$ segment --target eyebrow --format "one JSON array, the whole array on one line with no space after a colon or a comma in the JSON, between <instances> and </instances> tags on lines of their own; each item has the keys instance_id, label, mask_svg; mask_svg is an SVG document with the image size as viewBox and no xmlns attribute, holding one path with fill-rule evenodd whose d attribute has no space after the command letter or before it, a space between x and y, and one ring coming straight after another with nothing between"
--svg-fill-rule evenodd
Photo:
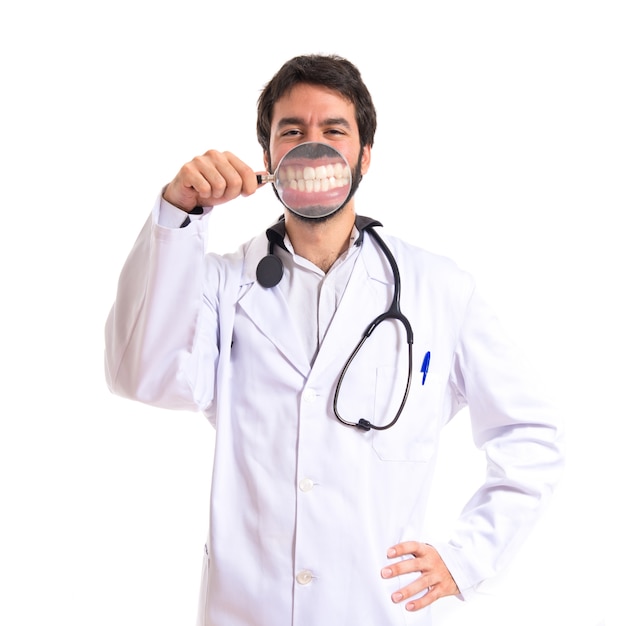
<instances>
[{"instance_id":1,"label":"eyebrow","mask_svg":"<svg viewBox=\"0 0 626 626\"><path fill-rule=\"evenodd\" d=\"M304 118L296 117L286 117L280 119L277 124L277 128L280 129L286 126L294 125L297 126L305 126L306 122ZM325 118L318 126L342 126L349 129L351 128L350 124L347 119L340 117L335 118Z\"/></svg>"}]
</instances>

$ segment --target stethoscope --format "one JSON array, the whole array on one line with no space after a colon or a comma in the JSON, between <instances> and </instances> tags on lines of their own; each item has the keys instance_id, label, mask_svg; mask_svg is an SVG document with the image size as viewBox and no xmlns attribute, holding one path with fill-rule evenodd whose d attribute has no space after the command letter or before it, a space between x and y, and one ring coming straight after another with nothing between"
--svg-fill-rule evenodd
<instances>
[{"instance_id":1,"label":"stethoscope","mask_svg":"<svg viewBox=\"0 0 626 626\"><path fill-rule=\"evenodd\" d=\"M396 424L407 402L412 380L413 358L412 350L413 342L413 333L411 325L407 317L401 312L400 303L401 281L397 263L393 255L374 227L383 225L381 223L359 215L356 219L356 226L360 232L365 230L373 239L386 257L393 273L394 285L393 297L389 308L371 322L365 330L359 342L354 349L343 367L336 386L333 403L333 410L336 417L342 424L367 431L371 429L382 431L387 429ZM402 401L395 415L391 421L383 425L376 425L367 420L362 418L357 421L346 420L338 411L338 402L341 388L345 377L352 363L368 339L382 322L395 319L402 323L405 329L408 352L408 373ZM256 273L259 284L266 288L271 288L277 285L282 278L284 270L282 262L279 257L274 254L274 246L278 245L286 249L283 242L284 238L284 223L282 219L267 231L268 244L267 255L260 260Z\"/></svg>"}]
</instances>

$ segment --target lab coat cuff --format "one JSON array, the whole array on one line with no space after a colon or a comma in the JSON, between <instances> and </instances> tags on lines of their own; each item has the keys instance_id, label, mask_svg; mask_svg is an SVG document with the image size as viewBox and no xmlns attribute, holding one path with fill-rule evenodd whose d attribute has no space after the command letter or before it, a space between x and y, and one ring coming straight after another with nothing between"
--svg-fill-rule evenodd
<instances>
[{"instance_id":1,"label":"lab coat cuff","mask_svg":"<svg viewBox=\"0 0 626 626\"><path fill-rule=\"evenodd\" d=\"M155 222L160 226L167 228L178 229L187 221L187 223L201 219L212 211L212 207L201 207L203 211L191 214L179 208L165 200L162 195L164 187L153 211Z\"/></svg>"}]
</instances>

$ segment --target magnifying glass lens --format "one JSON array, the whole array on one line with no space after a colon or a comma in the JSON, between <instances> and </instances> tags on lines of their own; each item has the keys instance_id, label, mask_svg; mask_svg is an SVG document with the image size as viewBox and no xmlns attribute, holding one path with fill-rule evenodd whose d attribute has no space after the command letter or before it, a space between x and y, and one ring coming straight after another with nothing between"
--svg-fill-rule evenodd
<instances>
[{"instance_id":1,"label":"magnifying glass lens","mask_svg":"<svg viewBox=\"0 0 626 626\"><path fill-rule=\"evenodd\" d=\"M300 216L310 218L322 218L333 213L344 204L350 193L352 181L351 170L344 156L330 145L317 142L307 142L297 145L285 154L275 169L273 184L280 199L287 208Z\"/></svg>"}]
</instances>

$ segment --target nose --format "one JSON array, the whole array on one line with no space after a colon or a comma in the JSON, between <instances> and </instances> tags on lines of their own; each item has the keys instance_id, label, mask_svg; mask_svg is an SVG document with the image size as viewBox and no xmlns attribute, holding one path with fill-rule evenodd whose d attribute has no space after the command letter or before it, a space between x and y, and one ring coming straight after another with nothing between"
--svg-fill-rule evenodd
<instances>
[{"instance_id":1,"label":"nose","mask_svg":"<svg viewBox=\"0 0 626 626\"><path fill-rule=\"evenodd\" d=\"M322 129L313 128L312 129L308 129L303 133L302 138L302 143L307 142L319 142L324 143L324 135Z\"/></svg>"}]
</instances>

